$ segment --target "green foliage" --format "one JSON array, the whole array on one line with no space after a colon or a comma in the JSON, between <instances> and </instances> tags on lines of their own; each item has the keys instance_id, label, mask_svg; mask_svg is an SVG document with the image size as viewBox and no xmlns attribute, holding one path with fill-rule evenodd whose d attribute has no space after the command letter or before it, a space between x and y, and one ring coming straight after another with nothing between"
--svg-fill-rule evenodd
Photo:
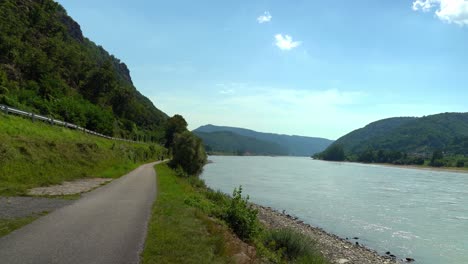
<instances>
[{"instance_id":1,"label":"green foliage","mask_svg":"<svg viewBox=\"0 0 468 264\"><path fill-rule=\"evenodd\" d=\"M187 131L187 127L188 125L184 118L180 115L174 115L174 116L168 119L165 126L165 147L169 149L169 148L173 148L176 135L184 132Z\"/></svg>"},{"instance_id":2,"label":"green foliage","mask_svg":"<svg viewBox=\"0 0 468 264\"><path fill-rule=\"evenodd\" d=\"M444 161L443 160L444 156L442 151L441 150L437 150L435 151L434 151L429 165L435 167L441 167L445 165Z\"/></svg>"},{"instance_id":3,"label":"green foliage","mask_svg":"<svg viewBox=\"0 0 468 264\"><path fill-rule=\"evenodd\" d=\"M464 155L468 154L468 113L445 113L417 118L406 117L385 119L370 124L363 128L354 131L342 137L335 142L338 144L342 144L347 154L355 154L362 153L370 147L377 150L394 151L409 153L425 157L429 159L434 150L442 150L446 153L453 155L459 154Z\"/></svg>"},{"instance_id":4,"label":"green foliage","mask_svg":"<svg viewBox=\"0 0 468 264\"><path fill-rule=\"evenodd\" d=\"M0 114L0 195L20 195L25 194L26 190L33 187L57 184L67 180L90 177L118 177L135 168L142 163L158 159L165 154L165 150L160 146L152 144L139 144L117 141L113 141L85 134L81 132L40 122L33 122L22 118Z\"/></svg>"},{"instance_id":5,"label":"green foliage","mask_svg":"<svg viewBox=\"0 0 468 264\"><path fill-rule=\"evenodd\" d=\"M20 228L32 222L41 216L46 214L45 212L40 214L25 217L9 219L1 219L0 217L0 237L4 236L10 233L15 230Z\"/></svg>"},{"instance_id":6,"label":"green foliage","mask_svg":"<svg viewBox=\"0 0 468 264\"><path fill-rule=\"evenodd\" d=\"M142 263L146 264L157 263L230 263L229 252L229 246L225 240L223 235L227 228L217 224L205 214L201 212L198 208L192 205L196 202L194 197L197 197L198 203L202 203L203 198L194 187L183 178L177 177L175 172L169 168L166 164L158 164L156 168L158 175L158 196L153 207L151 219L148 228L148 235L142 255Z\"/></svg>"},{"instance_id":7,"label":"green foliage","mask_svg":"<svg viewBox=\"0 0 468 264\"><path fill-rule=\"evenodd\" d=\"M242 195L242 186L238 187L240 188L234 190L232 199L227 209L223 218L226 222L239 237L243 240L249 241L256 237L260 230L260 226L259 222L257 218L257 210L255 209L248 203L249 197L243 198Z\"/></svg>"},{"instance_id":8,"label":"green foliage","mask_svg":"<svg viewBox=\"0 0 468 264\"><path fill-rule=\"evenodd\" d=\"M458 158L468 155L468 113L444 113L420 118L404 117L386 119L374 122L361 129L358 129L338 139L332 146L337 145L342 145L348 160L370 163L388 163L400 165L423 165L427 162L430 166L439 167L445 166L449 167L462 166L456 162ZM323 158L328 149L314 157ZM439 151L439 157L433 157L436 151ZM446 155L440 156L441 152Z\"/></svg>"},{"instance_id":9,"label":"green foliage","mask_svg":"<svg viewBox=\"0 0 468 264\"><path fill-rule=\"evenodd\" d=\"M295 263L308 263L312 264L317 263L317 264L326 263L325 259L321 256L315 248L315 242L309 237L295 231L291 229L280 229L278 230L273 230L267 233L264 238L263 243L268 247L275 251L280 252L286 260L291 261Z\"/></svg>"},{"instance_id":10,"label":"green foliage","mask_svg":"<svg viewBox=\"0 0 468 264\"><path fill-rule=\"evenodd\" d=\"M75 123L103 134L134 138L144 136L158 142L162 137L162 128L167 116L156 108L149 100L138 92L133 85L126 65L83 36L79 25L69 17L63 7L52 0L28 1L2 0L0 6L0 103Z\"/></svg>"},{"instance_id":11,"label":"green foliage","mask_svg":"<svg viewBox=\"0 0 468 264\"><path fill-rule=\"evenodd\" d=\"M165 164L160 164L156 166L158 174L158 195L153 210L149 226L147 239L142 256L142 263L235 263L233 256L241 252L237 242L231 238L227 228L234 230L234 226L238 227L240 233L250 237L248 240L250 244L256 246L257 256L270 263L284 263L289 262L289 257L284 254L285 247L275 247L276 243L270 238L268 244L265 239L271 237L270 232L263 229L257 218L257 213L248 203L248 198L242 198L242 189L235 190L232 198L219 191L213 191L206 187L203 181L196 177L178 177L177 173ZM293 263L316 264L325 264L324 258L313 249L301 248L301 256L295 259ZM301 237L299 247L306 245L314 246L309 239ZM291 246L287 246L292 251L296 251ZM285 245L294 244L286 241ZM230 221L225 219L230 215Z\"/></svg>"},{"instance_id":12,"label":"green foliage","mask_svg":"<svg viewBox=\"0 0 468 264\"><path fill-rule=\"evenodd\" d=\"M324 160L333 161L344 161L346 157L344 151L343 146L339 144L333 144L329 147L323 152L316 156L316 157Z\"/></svg>"},{"instance_id":13,"label":"green foliage","mask_svg":"<svg viewBox=\"0 0 468 264\"><path fill-rule=\"evenodd\" d=\"M172 149L173 153L173 158L169 164L174 168L180 167L188 175L197 175L201 173L204 165L206 164L207 158L201 139L200 139L188 131L183 132L183 133L175 135L174 144Z\"/></svg>"},{"instance_id":14,"label":"green foliage","mask_svg":"<svg viewBox=\"0 0 468 264\"><path fill-rule=\"evenodd\" d=\"M397 165L423 165L425 161L423 157L410 155L406 153L395 151L380 150L376 151L370 148L361 153L358 153L355 160L351 157L347 158L351 161L356 161L366 163L385 163Z\"/></svg>"}]
</instances>

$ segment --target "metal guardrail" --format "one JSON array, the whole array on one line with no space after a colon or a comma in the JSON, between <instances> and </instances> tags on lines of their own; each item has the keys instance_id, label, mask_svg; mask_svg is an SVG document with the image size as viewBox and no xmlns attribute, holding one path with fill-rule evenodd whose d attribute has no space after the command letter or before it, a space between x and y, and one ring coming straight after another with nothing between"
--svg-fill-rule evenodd
<instances>
[{"instance_id":1,"label":"metal guardrail","mask_svg":"<svg viewBox=\"0 0 468 264\"><path fill-rule=\"evenodd\" d=\"M138 141L129 140L107 136L87 129L71 123L66 122L52 118L46 117L32 113L13 108L5 105L0 105L0 111L1 111L7 114L14 114L31 118L32 121L38 120L46 122L52 125L62 126L68 128L77 130L82 131L85 133L112 140L124 141L129 142L138 143Z\"/></svg>"}]
</instances>

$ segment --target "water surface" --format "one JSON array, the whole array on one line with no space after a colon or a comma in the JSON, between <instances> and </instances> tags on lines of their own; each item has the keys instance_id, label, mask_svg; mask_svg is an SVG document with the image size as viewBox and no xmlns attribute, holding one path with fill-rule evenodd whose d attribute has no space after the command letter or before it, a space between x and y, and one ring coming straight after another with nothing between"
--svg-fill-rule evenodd
<instances>
[{"instance_id":1,"label":"water surface","mask_svg":"<svg viewBox=\"0 0 468 264\"><path fill-rule=\"evenodd\" d=\"M468 263L468 174L448 172L411 169L351 163L340 163L317 161L307 158L277 157L226 157L214 156L209 158L215 163L207 165L202 177L210 187L229 193L237 186L242 185L246 194L250 195L252 201L265 206L270 206L279 210L283 210L302 219L307 223L343 237L359 237L359 242L382 253L389 251L401 258L410 257L414 258L420 263L436 264L443 263Z\"/></svg>"}]
</instances>

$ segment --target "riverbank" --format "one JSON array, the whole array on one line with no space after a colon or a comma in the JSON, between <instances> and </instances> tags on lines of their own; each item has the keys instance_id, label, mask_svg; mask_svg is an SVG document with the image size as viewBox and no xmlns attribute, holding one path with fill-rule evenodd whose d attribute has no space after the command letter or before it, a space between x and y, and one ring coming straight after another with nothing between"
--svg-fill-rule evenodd
<instances>
[{"instance_id":1,"label":"riverbank","mask_svg":"<svg viewBox=\"0 0 468 264\"><path fill-rule=\"evenodd\" d=\"M303 234L309 236L316 241L317 247L321 252L331 263L344 264L379 264L402 263L412 262L411 259L398 259L390 253L385 256L378 255L378 253L359 244L359 240L347 240L326 232L319 228L311 226L294 217L277 211L269 207L264 207L259 205L255 205L258 211L258 216L260 221L269 228L275 229L288 228L296 230Z\"/></svg>"},{"instance_id":2,"label":"riverbank","mask_svg":"<svg viewBox=\"0 0 468 264\"><path fill-rule=\"evenodd\" d=\"M376 165L390 167L402 168L411 169L423 170L430 171L449 172L464 173L468 173L468 168L447 167L434 167L423 165L399 165L380 163L373 163L371 164ZM365 164L367 163L362 163Z\"/></svg>"},{"instance_id":3,"label":"riverbank","mask_svg":"<svg viewBox=\"0 0 468 264\"><path fill-rule=\"evenodd\" d=\"M457 167L434 167L426 165L398 165L386 163L366 163L362 162L344 161L328 161L316 159L312 159L312 160L316 160L328 162L341 163L353 163L367 165L372 165L389 167L398 168L413 169L429 171L449 172L464 173L468 173L468 167L459 168Z\"/></svg>"}]
</instances>

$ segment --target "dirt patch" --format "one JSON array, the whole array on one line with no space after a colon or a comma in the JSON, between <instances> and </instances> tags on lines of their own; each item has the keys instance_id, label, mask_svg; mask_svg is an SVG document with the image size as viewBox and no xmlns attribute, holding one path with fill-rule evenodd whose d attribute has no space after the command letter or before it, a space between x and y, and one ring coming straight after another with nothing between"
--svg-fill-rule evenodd
<instances>
[{"instance_id":1,"label":"dirt patch","mask_svg":"<svg viewBox=\"0 0 468 264\"><path fill-rule=\"evenodd\" d=\"M112 179L100 178L94 178L92 179L82 179L69 182L63 182L62 184L45 187L34 188L28 191L28 195L45 195L50 196L69 195L78 194L82 193L87 192L96 188L113 180Z\"/></svg>"}]
</instances>

